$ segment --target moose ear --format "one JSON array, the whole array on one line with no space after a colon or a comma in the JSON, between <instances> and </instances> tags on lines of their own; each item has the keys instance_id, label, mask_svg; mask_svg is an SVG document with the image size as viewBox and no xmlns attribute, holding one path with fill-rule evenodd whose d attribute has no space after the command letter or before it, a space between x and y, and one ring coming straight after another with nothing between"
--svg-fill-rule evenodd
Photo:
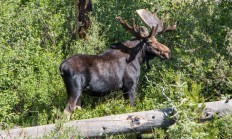
<instances>
[{"instance_id":1,"label":"moose ear","mask_svg":"<svg viewBox=\"0 0 232 139\"><path fill-rule=\"evenodd\" d=\"M110 48L115 49L119 49L123 48L123 47L122 43L113 43L115 44L111 44L110 47Z\"/></svg>"},{"instance_id":2,"label":"moose ear","mask_svg":"<svg viewBox=\"0 0 232 139\"><path fill-rule=\"evenodd\" d=\"M128 47L129 46L125 46L125 44L121 43L116 43L114 44L113 44L109 47L112 49L117 49L122 51L126 53L131 53L131 49L133 49Z\"/></svg>"},{"instance_id":3,"label":"moose ear","mask_svg":"<svg viewBox=\"0 0 232 139\"><path fill-rule=\"evenodd\" d=\"M119 48L115 45L111 45L110 48L114 49Z\"/></svg>"}]
</instances>

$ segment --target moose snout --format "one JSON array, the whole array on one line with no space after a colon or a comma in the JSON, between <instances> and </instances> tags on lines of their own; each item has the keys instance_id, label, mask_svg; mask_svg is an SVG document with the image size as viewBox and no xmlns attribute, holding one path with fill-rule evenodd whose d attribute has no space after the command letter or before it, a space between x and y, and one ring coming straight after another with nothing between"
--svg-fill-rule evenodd
<instances>
[{"instance_id":1,"label":"moose snout","mask_svg":"<svg viewBox=\"0 0 232 139\"><path fill-rule=\"evenodd\" d=\"M169 52L165 52L164 54L164 58L168 60L170 59L171 55L171 53Z\"/></svg>"},{"instance_id":2,"label":"moose snout","mask_svg":"<svg viewBox=\"0 0 232 139\"><path fill-rule=\"evenodd\" d=\"M163 59L168 59L166 60L170 59L171 55L171 51L170 50L166 45L160 44L159 46L161 47L159 47L161 50L161 55Z\"/></svg>"}]
</instances>

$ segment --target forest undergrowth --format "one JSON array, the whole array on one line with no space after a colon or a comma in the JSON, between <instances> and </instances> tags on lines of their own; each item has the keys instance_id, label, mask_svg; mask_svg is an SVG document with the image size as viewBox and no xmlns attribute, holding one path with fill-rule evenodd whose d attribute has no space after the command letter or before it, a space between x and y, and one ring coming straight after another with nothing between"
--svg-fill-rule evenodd
<instances>
[{"instance_id":1,"label":"forest undergrowth","mask_svg":"<svg viewBox=\"0 0 232 139\"><path fill-rule=\"evenodd\" d=\"M136 24L145 26L135 11L138 9L146 9L150 11L158 11L157 14L161 18L166 11L168 13L166 21L171 21L172 16L178 23L176 31L156 36L158 41L168 46L171 51L171 59L166 61L155 58L151 61L152 68L148 71L144 64L138 84L136 103L134 107L129 107L129 102L123 98L122 92L112 92L110 95L98 98L89 96L85 94L82 95L83 105L82 110L76 110L71 117L71 120L84 119L109 115L170 107L175 107L178 111L176 115L177 122L166 130L160 129L155 129L154 138L163 138L167 133L172 138L219 138L223 139L232 137L232 119L230 115L223 118L215 118L211 121L203 123L198 123L196 119L202 115L197 112L197 104L209 101L214 101L226 99L232 97L232 14L232 2L228 0L215 1L211 0L207 1L196 0L190 1L175 0L171 1L167 0L127 0L123 1L117 0L93 0L93 10L91 16L92 25L88 32L86 39L71 40L74 21L75 20L74 13L73 1L67 0L9 0L0 2L0 112L0 130L19 127L24 127L56 123L62 121L66 121L63 116L63 110L66 104L66 91L59 72L59 65L66 58L77 53L86 54L98 54L109 48L110 44L127 40L133 37L120 26L114 17L119 15L130 22L132 18L135 18ZM163 93L165 93L170 99L167 100ZM124 135L120 138L127 138Z\"/></svg>"}]
</instances>

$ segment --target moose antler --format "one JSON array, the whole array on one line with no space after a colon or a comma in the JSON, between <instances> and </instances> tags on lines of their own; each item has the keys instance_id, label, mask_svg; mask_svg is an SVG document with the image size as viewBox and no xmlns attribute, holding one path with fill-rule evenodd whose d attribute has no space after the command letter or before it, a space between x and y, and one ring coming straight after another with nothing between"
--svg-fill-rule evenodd
<instances>
[{"instance_id":1,"label":"moose antler","mask_svg":"<svg viewBox=\"0 0 232 139\"><path fill-rule=\"evenodd\" d=\"M157 33L158 28L158 24L157 23L156 27L152 26L152 29L150 33L149 34L148 36L146 32L145 34L144 28L139 26L137 26L135 25L135 21L136 20L132 19L132 26L130 26L126 20L124 20L119 16L116 17L116 18L124 28L130 32L131 34L137 38L143 39L147 39L153 36Z\"/></svg>"},{"instance_id":2,"label":"moose antler","mask_svg":"<svg viewBox=\"0 0 232 139\"><path fill-rule=\"evenodd\" d=\"M152 14L152 13L144 9L140 9L135 11L137 12L137 13L141 18L148 26L152 28L153 26L157 26L158 25L159 27L156 33L158 34L162 34L163 32L167 32L172 31L176 29L176 25L174 21L174 18L172 18L172 22L171 26L164 25L164 18L160 20L159 19L156 14Z\"/></svg>"}]
</instances>

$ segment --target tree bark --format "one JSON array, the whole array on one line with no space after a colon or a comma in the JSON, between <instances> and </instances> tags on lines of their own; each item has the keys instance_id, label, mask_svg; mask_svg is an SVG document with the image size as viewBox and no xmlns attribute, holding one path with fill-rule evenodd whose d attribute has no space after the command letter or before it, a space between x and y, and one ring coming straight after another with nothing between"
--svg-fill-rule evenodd
<instances>
[{"instance_id":1,"label":"tree bark","mask_svg":"<svg viewBox=\"0 0 232 139\"><path fill-rule=\"evenodd\" d=\"M75 26L74 33L77 39L78 38L85 38L86 36L86 32L89 27L90 27L91 23L90 19L88 15L89 12L92 11L92 1L90 0L74 0L75 14Z\"/></svg>"},{"instance_id":2,"label":"tree bark","mask_svg":"<svg viewBox=\"0 0 232 139\"><path fill-rule=\"evenodd\" d=\"M78 17L79 19L79 0L74 0L75 15L75 24L73 33L76 35L74 35L77 39L79 36L78 31L80 27L79 21Z\"/></svg>"},{"instance_id":3,"label":"tree bark","mask_svg":"<svg viewBox=\"0 0 232 139\"><path fill-rule=\"evenodd\" d=\"M166 108L161 110L154 110L139 112L115 115L103 117L88 119L72 121L63 124L62 130L71 128L75 130L75 134L85 137L89 138L94 137L98 137L108 135L113 135L129 133L134 132L134 133L138 132L151 131L155 128L166 128L173 124L174 124L174 120L169 118L176 112L171 108ZM0 137L5 138L33 137L41 137L46 134L56 131L57 129L55 124L49 124L51 125L46 125L33 127L13 129L6 131L0 131ZM199 104L199 109L204 108L205 115L198 120L201 122L206 120L210 120L215 113L221 116L232 113L232 99L228 100L225 100L212 102L208 102L203 104Z\"/></svg>"}]
</instances>

